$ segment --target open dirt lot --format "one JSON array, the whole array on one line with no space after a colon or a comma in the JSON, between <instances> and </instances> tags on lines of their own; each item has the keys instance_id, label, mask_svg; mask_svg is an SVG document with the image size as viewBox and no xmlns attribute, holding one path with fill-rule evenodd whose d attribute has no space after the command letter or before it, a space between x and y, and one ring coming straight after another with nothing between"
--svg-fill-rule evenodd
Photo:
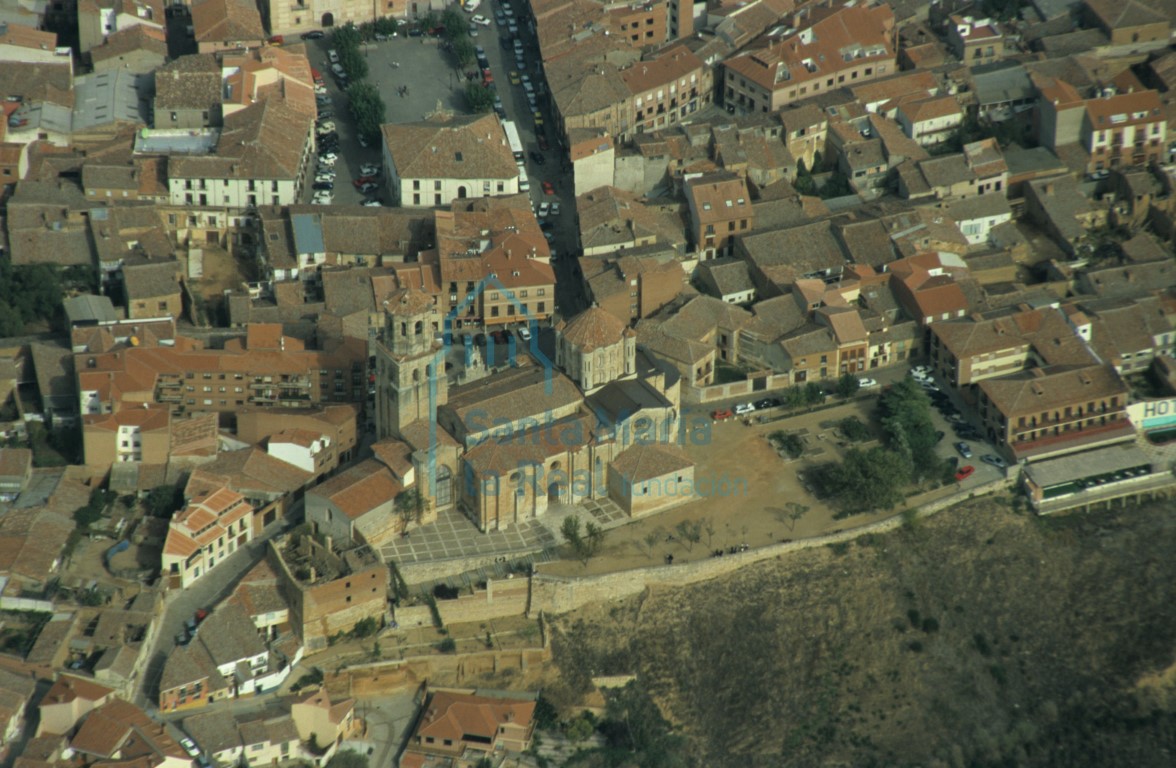
<instances>
[{"instance_id":1,"label":"open dirt lot","mask_svg":"<svg viewBox=\"0 0 1176 768\"><path fill-rule=\"evenodd\" d=\"M734 420L711 425L710 439L702 444L686 446L686 451L696 462L695 481L727 479L730 493L720 492L608 531L602 551L585 566L576 560L544 564L543 573L562 575L604 573L649 565L673 554L675 564L710 557L713 550L745 545L755 548L787 539L798 539L867 524L902 511L897 510L836 520L833 509L805 490L796 473L814 464L840 460L847 447L838 445L831 423L854 415L867 424L876 400L869 398L830 409L770 423L748 426ZM766 436L779 430L806 434L806 453L798 460L778 457ZM704 534L701 542L690 547L673 530L681 521L709 519L713 535ZM810 507L804 517L793 523L784 513L784 503L792 501ZM950 486L909 500L914 506L956 490ZM663 532L651 554L643 538L652 531Z\"/></svg>"}]
</instances>

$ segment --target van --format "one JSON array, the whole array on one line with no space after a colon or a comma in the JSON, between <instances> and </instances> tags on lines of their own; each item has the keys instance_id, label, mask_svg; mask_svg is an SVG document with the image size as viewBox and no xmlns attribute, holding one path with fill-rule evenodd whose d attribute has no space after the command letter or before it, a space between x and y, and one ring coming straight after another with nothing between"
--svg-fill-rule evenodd
<instances>
[{"instance_id":1,"label":"van","mask_svg":"<svg viewBox=\"0 0 1176 768\"><path fill-rule=\"evenodd\" d=\"M521 192L527 192L530 188L528 176L524 168L520 165L519 170L519 183L518 187Z\"/></svg>"}]
</instances>

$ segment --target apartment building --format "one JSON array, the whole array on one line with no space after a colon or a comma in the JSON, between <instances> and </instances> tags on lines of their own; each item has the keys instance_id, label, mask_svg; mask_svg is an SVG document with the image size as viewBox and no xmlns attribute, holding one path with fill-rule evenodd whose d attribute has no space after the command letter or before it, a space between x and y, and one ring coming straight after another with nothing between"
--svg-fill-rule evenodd
<instances>
[{"instance_id":1,"label":"apartment building","mask_svg":"<svg viewBox=\"0 0 1176 768\"><path fill-rule=\"evenodd\" d=\"M610 4L605 7L606 22L612 35L628 39L633 46L657 46L667 41L669 8L668 3L648 0L627 0Z\"/></svg>"},{"instance_id":2,"label":"apartment building","mask_svg":"<svg viewBox=\"0 0 1176 768\"><path fill-rule=\"evenodd\" d=\"M519 192L519 170L497 114L451 117L404 124L383 125L383 161L392 194L397 204L404 207L427 207L449 205L454 199L513 195Z\"/></svg>"},{"instance_id":3,"label":"apartment building","mask_svg":"<svg viewBox=\"0 0 1176 768\"><path fill-rule=\"evenodd\" d=\"M677 123L711 102L713 89L712 70L685 45L675 45L648 59L643 59L622 70L619 75L630 92L625 105L634 134L658 130ZM665 4L655 6L664 10Z\"/></svg>"},{"instance_id":4,"label":"apartment building","mask_svg":"<svg viewBox=\"0 0 1176 768\"><path fill-rule=\"evenodd\" d=\"M325 351L307 349L301 341L281 335L281 325L251 324L244 338L229 340L223 349L206 349L196 340L178 336L171 346L133 346L104 353L80 352L75 359L77 390L83 414L110 414L127 405L157 403L169 406L174 414L190 411L214 411L228 414L244 406L308 409L330 402L350 402L363 400L366 351L363 341L346 340Z\"/></svg>"},{"instance_id":5,"label":"apartment building","mask_svg":"<svg viewBox=\"0 0 1176 768\"><path fill-rule=\"evenodd\" d=\"M647 248L610 255L597 259L582 259L580 263L593 300L598 306L627 324L651 315L674 300L686 282L686 274L673 253L661 248Z\"/></svg>"},{"instance_id":6,"label":"apartment building","mask_svg":"<svg viewBox=\"0 0 1176 768\"><path fill-rule=\"evenodd\" d=\"M142 462L150 464L166 464L170 457L171 439L171 413L167 405L143 403L140 407L127 407L111 413L89 414L83 416L83 443L86 466L106 468L118 463L133 462Z\"/></svg>"},{"instance_id":7,"label":"apartment building","mask_svg":"<svg viewBox=\"0 0 1176 768\"><path fill-rule=\"evenodd\" d=\"M946 28L947 43L953 54L962 62L971 67L989 63L1003 59L1005 52L1004 38L996 21L988 18L977 18L970 16L951 15Z\"/></svg>"},{"instance_id":8,"label":"apartment building","mask_svg":"<svg viewBox=\"0 0 1176 768\"><path fill-rule=\"evenodd\" d=\"M733 255L735 239L749 233L753 228L754 214L745 178L728 173L702 175L688 180L685 185L686 197L690 212L692 244L702 260L706 260Z\"/></svg>"},{"instance_id":9,"label":"apartment building","mask_svg":"<svg viewBox=\"0 0 1176 768\"><path fill-rule=\"evenodd\" d=\"M225 117L223 129L217 135L209 135L205 151L188 154L174 154L169 158L168 171L169 203L177 206L224 207L231 211L251 210L264 205L289 205L298 202L313 153L313 133L314 113L289 100L278 91L268 97ZM172 138L156 132L144 142L149 152L151 138L166 146Z\"/></svg>"},{"instance_id":10,"label":"apartment building","mask_svg":"<svg viewBox=\"0 0 1176 768\"><path fill-rule=\"evenodd\" d=\"M544 63L555 112L555 118L560 132L567 138L576 129L605 132L623 142L633 135L673 125L713 102L713 70L685 45L674 44L621 68L598 47L586 44L580 49Z\"/></svg>"},{"instance_id":11,"label":"apartment building","mask_svg":"<svg viewBox=\"0 0 1176 768\"><path fill-rule=\"evenodd\" d=\"M790 31L778 36L770 33L753 45L753 50L730 58L723 64L722 89L723 102L751 112L774 112L787 105L819 94L892 74L897 71L894 43L894 15L888 4L839 5L820 8L803 8L793 13L787 26Z\"/></svg>"},{"instance_id":12,"label":"apartment building","mask_svg":"<svg viewBox=\"0 0 1176 768\"><path fill-rule=\"evenodd\" d=\"M246 545L253 538L252 515L254 510L241 494L225 488L192 498L170 521L162 555L163 574L178 577L181 587L187 588L239 548Z\"/></svg>"},{"instance_id":13,"label":"apartment building","mask_svg":"<svg viewBox=\"0 0 1176 768\"><path fill-rule=\"evenodd\" d=\"M440 211L435 212L436 249L420 253L419 262L429 266L429 283L422 286L421 273L416 264L394 269L399 285L417 287L433 297L442 317L450 318L453 329L498 326L530 320L542 321L550 318L555 308L555 275L550 263L549 247L530 209L502 207L484 210Z\"/></svg>"},{"instance_id":14,"label":"apartment building","mask_svg":"<svg viewBox=\"0 0 1176 768\"><path fill-rule=\"evenodd\" d=\"M896 119L906 136L924 146L930 146L940 144L949 139L963 123L964 113L956 98L950 94L903 102L897 109Z\"/></svg>"},{"instance_id":15,"label":"apartment building","mask_svg":"<svg viewBox=\"0 0 1176 768\"><path fill-rule=\"evenodd\" d=\"M1087 168L1088 172L1132 166L1141 166L1165 162L1167 157L1167 116L1158 93L1153 89L1087 100L1079 141L1090 156Z\"/></svg>"},{"instance_id":16,"label":"apartment building","mask_svg":"<svg viewBox=\"0 0 1176 768\"><path fill-rule=\"evenodd\" d=\"M1016 459L1036 460L1081 450L1134 440L1135 431L1127 415L1128 388L1111 367L1106 365L1091 365L1077 369L1063 368L1053 370L1038 368L1010 376L985 380L978 385L978 411L985 434L1010 450Z\"/></svg>"}]
</instances>

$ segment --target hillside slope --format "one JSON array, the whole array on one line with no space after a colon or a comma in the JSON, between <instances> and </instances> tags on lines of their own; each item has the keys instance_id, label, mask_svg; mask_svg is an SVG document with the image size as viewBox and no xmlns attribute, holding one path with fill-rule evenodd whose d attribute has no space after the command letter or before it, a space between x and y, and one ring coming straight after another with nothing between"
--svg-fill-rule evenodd
<instances>
[{"instance_id":1,"label":"hillside slope","mask_svg":"<svg viewBox=\"0 0 1176 768\"><path fill-rule=\"evenodd\" d=\"M690 739L699 766L1118 766L1176 765L1176 668L1171 669L1176 645L1176 508L1163 504L1044 521L1011 511L1003 499L973 501L892 535L866 537L846 547L824 548L746 568L728 578L692 587L657 591L626 601L586 608L555 620L554 647L566 698L584 689L591 674L635 672L666 714Z\"/></svg>"}]
</instances>

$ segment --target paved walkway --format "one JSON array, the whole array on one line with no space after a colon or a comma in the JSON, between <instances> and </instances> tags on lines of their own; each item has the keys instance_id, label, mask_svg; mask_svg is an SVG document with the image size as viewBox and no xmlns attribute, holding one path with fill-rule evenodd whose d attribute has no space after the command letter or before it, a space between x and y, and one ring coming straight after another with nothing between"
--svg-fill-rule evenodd
<instances>
[{"instance_id":1,"label":"paved walkway","mask_svg":"<svg viewBox=\"0 0 1176 768\"><path fill-rule=\"evenodd\" d=\"M481 533L467 517L455 510L447 510L439 513L437 522L410 529L409 535L386 543L379 550L384 562L393 561L400 564L411 564L490 555L515 555L542 551L562 544L559 527L565 517L576 513L584 523L590 518L603 528L608 529L630 521L618 505L607 499L595 499L574 506L553 505L543 517L503 530Z\"/></svg>"}]
</instances>

